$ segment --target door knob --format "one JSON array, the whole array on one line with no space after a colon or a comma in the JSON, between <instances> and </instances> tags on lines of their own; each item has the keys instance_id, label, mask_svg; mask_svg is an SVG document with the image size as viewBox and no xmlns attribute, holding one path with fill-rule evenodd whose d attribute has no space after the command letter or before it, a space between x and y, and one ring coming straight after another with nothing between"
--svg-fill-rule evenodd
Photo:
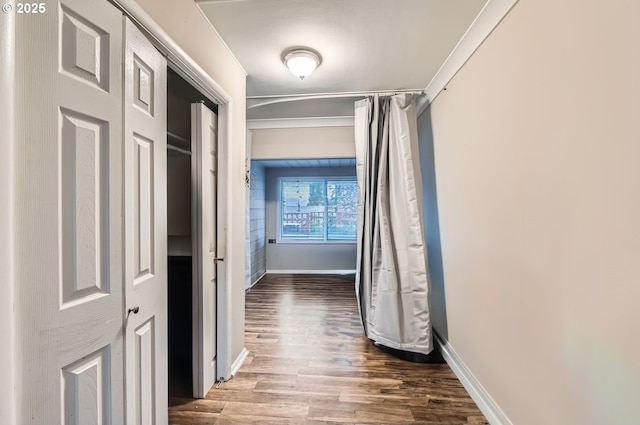
<instances>
[{"instance_id":1,"label":"door knob","mask_svg":"<svg viewBox=\"0 0 640 425\"><path fill-rule=\"evenodd\" d=\"M131 313L136 314L139 312L139 306L134 306L136 307L129 308L127 312L127 318Z\"/></svg>"}]
</instances>

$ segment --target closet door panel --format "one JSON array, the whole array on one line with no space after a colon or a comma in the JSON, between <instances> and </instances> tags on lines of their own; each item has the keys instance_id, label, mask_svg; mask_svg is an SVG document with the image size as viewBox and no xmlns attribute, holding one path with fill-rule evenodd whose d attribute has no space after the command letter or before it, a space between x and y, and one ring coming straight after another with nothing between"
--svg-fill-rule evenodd
<instances>
[{"instance_id":1,"label":"closet door panel","mask_svg":"<svg viewBox=\"0 0 640 425\"><path fill-rule=\"evenodd\" d=\"M163 425L168 423L167 316L167 198L166 95L166 61L131 21L125 18L125 65L124 122L125 168L124 172L125 208L125 294L127 313L125 325L126 364L126 425Z\"/></svg>"},{"instance_id":2,"label":"closet door panel","mask_svg":"<svg viewBox=\"0 0 640 425\"><path fill-rule=\"evenodd\" d=\"M194 341L193 362L194 366L193 377L193 395L197 398L204 398L216 381L217 365L217 277L220 268L220 274L224 274L224 259L218 257L218 163L217 116L202 103L191 104L192 124L192 139L195 150L192 159L192 182L196 183L192 190L196 195L192 201L192 232L194 236L193 277L193 317Z\"/></svg>"},{"instance_id":3,"label":"closet door panel","mask_svg":"<svg viewBox=\"0 0 640 425\"><path fill-rule=\"evenodd\" d=\"M22 424L120 424L124 420L123 337L122 237L123 231L122 208L122 14L106 1L65 0L44 3L45 11L39 16L25 16L16 24L17 74L17 139L21 141L17 150L16 257L17 389L18 422Z\"/></svg>"}]
</instances>

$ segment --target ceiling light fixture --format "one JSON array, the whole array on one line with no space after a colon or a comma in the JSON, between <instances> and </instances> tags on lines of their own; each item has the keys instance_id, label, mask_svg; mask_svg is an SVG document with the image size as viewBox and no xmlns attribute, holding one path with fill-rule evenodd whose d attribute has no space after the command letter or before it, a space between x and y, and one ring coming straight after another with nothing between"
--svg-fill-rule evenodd
<instances>
[{"instance_id":1,"label":"ceiling light fixture","mask_svg":"<svg viewBox=\"0 0 640 425\"><path fill-rule=\"evenodd\" d=\"M313 50L308 48L296 48L291 50L285 51L282 57L283 62L294 76L301 78L301 80L309 76L321 63L321 58L320 54Z\"/></svg>"}]
</instances>

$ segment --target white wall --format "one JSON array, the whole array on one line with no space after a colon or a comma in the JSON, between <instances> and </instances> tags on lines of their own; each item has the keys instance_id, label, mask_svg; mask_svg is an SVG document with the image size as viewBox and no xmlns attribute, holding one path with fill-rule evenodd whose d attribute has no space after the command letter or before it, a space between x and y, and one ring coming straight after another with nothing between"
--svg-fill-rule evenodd
<instances>
[{"instance_id":1,"label":"white wall","mask_svg":"<svg viewBox=\"0 0 640 425\"><path fill-rule=\"evenodd\" d=\"M265 159L279 159L302 158L312 159L321 158L346 158L355 157L355 136L353 126L341 126L339 127L318 127L257 129L251 130L252 136L252 149L251 156L252 160Z\"/></svg>"},{"instance_id":2,"label":"white wall","mask_svg":"<svg viewBox=\"0 0 640 425\"><path fill-rule=\"evenodd\" d=\"M250 200L250 255L251 259L250 270L251 276L250 285L254 284L266 273L266 222L265 218L266 214L265 205L265 167L258 162L252 162L251 167Z\"/></svg>"},{"instance_id":3,"label":"white wall","mask_svg":"<svg viewBox=\"0 0 640 425\"><path fill-rule=\"evenodd\" d=\"M356 243L287 243L279 242L274 244L266 243L266 267L268 273L289 272L309 272L354 271L356 264ZM355 176L355 167L315 167L293 168L267 168L266 175L266 239L277 239L277 232L278 220L277 216L278 200L277 186L279 177L334 176Z\"/></svg>"},{"instance_id":4,"label":"white wall","mask_svg":"<svg viewBox=\"0 0 640 425\"><path fill-rule=\"evenodd\" d=\"M228 272L230 291L229 295L231 314L230 357L233 362L244 350L244 284L245 262L245 216L236 212L245 210L245 175L244 177L246 123L245 119L246 91L246 75L217 33L192 0L135 0L188 55L204 69L233 99L230 103L232 122L230 130L231 144L227 152L229 191L229 203L227 207L228 233L225 262Z\"/></svg>"},{"instance_id":5,"label":"white wall","mask_svg":"<svg viewBox=\"0 0 640 425\"><path fill-rule=\"evenodd\" d=\"M539 0L520 0L427 110L432 122L437 196L449 343L463 362L514 425L571 424L640 424L640 339L637 335L640 322L640 225L640 165L640 103L640 3L627 1L598 2ZM429 148L428 119L421 118L421 149Z\"/></svg>"}]
</instances>

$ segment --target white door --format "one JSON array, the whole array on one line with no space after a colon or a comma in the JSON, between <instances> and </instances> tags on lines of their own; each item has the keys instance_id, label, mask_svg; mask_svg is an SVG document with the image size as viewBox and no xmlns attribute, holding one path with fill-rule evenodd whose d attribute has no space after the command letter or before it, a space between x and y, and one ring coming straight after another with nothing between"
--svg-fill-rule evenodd
<instances>
[{"instance_id":1,"label":"white door","mask_svg":"<svg viewBox=\"0 0 640 425\"><path fill-rule=\"evenodd\" d=\"M40 15L16 20L16 73L17 77L16 122L15 272L16 356L16 411L18 424L117 425L124 422L123 375L122 196L122 14L107 1L65 0L41 3L46 10Z\"/></svg>"},{"instance_id":2,"label":"white door","mask_svg":"<svg viewBox=\"0 0 640 425\"><path fill-rule=\"evenodd\" d=\"M125 254L125 279L126 425L161 425L168 423L167 318L167 274L166 171L166 61L132 22L125 18L124 150Z\"/></svg>"},{"instance_id":3,"label":"white door","mask_svg":"<svg viewBox=\"0 0 640 425\"><path fill-rule=\"evenodd\" d=\"M217 340L216 335L217 313L216 305L217 301L216 275L218 267L223 268L223 258L217 258L217 203L218 156L217 149L217 116L202 103L191 104L192 152L192 181L196 185L192 191L192 231L194 247L193 252L193 325L194 335L193 358L193 392L195 398L204 398L216 380L216 366Z\"/></svg>"}]
</instances>

